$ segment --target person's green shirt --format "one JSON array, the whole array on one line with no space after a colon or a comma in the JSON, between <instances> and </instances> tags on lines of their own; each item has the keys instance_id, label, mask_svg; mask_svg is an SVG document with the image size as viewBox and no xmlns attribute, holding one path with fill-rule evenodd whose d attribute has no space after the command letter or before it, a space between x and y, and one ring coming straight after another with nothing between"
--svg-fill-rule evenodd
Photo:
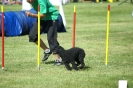
<instances>
[{"instance_id":1,"label":"person's green shirt","mask_svg":"<svg viewBox=\"0 0 133 88\"><path fill-rule=\"evenodd\" d=\"M46 14L46 17L40 20L57 20L58 19L58 15L59 13L57 9L48 1L50 0L33 0L35 1L31 4L34 9L34 10L38 11L38 5L40 5L40 14Z\"/></svg>"}]
</instances>

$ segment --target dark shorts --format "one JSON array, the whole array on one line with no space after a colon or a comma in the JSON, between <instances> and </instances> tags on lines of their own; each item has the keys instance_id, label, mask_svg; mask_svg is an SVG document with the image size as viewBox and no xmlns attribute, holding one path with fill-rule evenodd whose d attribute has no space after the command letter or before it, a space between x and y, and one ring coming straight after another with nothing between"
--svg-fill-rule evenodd
<instances>
[{"instance_id":1,"label":"dark shorts","mask_svg":"<svg viewBox=\"0 0 133 88\"><path fill-rule=\"evenodd\" d=\"M54 20L53 22L53 20L49 20L45 21L44 20L40 20L40 34L44 33L43 32L47 33L47 38L49 45L50 49L52 52L56 50L55 49L59 46L59 44L57 40L57 33L58 25L57 27L58 23L58 20ZM30 31L29 36L29 41L32 42L37 42L38 40L38 23L35 23Z\"/></svg>"},{"instance_id":2,"label":"dark shorts","mask_svg":"<svg viewBox=\"0 0 133 88\"><path fill-rule=\"evenodd\" d=\"M36 42L38 39L38 23L36 22L33 26L31 30L30 29L29 37L29 41L32 42ZM40 33L41 35L44 31L45 33L48 32L48 27L52 27L53 26L52 23L54 21L50 20L46 21L42 20L40 20ZM56 25L55 24L55 26L56 26Z\"/></svg>"}]
</instances>

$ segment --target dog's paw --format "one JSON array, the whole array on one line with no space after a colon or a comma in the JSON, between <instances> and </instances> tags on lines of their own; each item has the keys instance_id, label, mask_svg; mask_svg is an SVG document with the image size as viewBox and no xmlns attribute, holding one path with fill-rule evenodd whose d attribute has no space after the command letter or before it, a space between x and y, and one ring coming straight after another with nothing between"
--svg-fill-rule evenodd
<instances>
[{"instance_id":1,"label":"dog's paw","mask_svg":"<svg viewBox=\"0 0 133 88\"><path fill-rule=\"evenodd\" d=\"M81 66L82 67L78 67L81 69L85 68Z\"/></svg>"},{"instance_id":2,"label":"dog's paw","mask_svg":"<svg viewBox=\"0 0 133 88\"><path fill-rule=\"evenodd\" d=\"M71 68L67 68L67 70L71 71L73 69Z\"/></svg>"},{"instance_id":3,"label":"dog's paw","mask_svg":"<svg viewBox=\"0 0 133 88\"><path fill-rule=\"evenodd\" d=\"M72 71L72 69L67 69L68 71Z\"/></svg>"},{"instance_id":4,"label":"dog's paw","mask_svg":"<svg viewBox=\"0 0 133 88\"><path fill-rule=\"evenodd\" d=\"M78 68L74 68L74 70L78 71L79 69Z\"/></svg>"}]
</instances>

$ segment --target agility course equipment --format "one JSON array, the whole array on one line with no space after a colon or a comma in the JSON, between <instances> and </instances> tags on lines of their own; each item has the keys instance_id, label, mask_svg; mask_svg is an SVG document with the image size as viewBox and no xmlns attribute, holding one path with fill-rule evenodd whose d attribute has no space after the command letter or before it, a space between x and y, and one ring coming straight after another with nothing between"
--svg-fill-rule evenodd
<instances>
[{"instance_id":1,"label":"agility course equipment","mask_svg":"<svg viewBox=\"0 0 133 88\"><path fill-rule=\"evenodd\" d=\"M38 70L40 70L40 6L38 4Z\"/></svg>"},{"instance_id":2,"label":"agility course equipment","mask_svg":"<svg viewBox=\"0 0 133 88\"><path fill-rule=\"evenodd\" d=\"M2 70L4 70L4 8L5 7L1 6L2 18L1 22L2 26Z\"/></svg>"},{"instance_id":3,"label":"agility course equipment","mask_svg":"<svg viewBox=\"0 0 133 88\"><path fill-rule=\"evenodd\" d=\"M75 35L76 29L76 6L74 6L73 21L73 25L72 38L72 47L75 47L75 37L76 33Z\"/></svg>"},{"instance_id":4,"label":"agility course equipment","mask_svg":"<svg viewBox=\"0 0 133 88\"><path fill-rule=\"evenodd\" d=\"M26 1L28 0L22 0L22 11L32 10L30 9L32 9L31 5Z\"/></svg>"},{"instance_id":5,"label":"agility course equipment","mask_svg":"<svg viewBox=\"0 0 133 88\"><path fill-rule=\"evenodd\" d=\"M110 5L108 5L107 18L107 23L106 36L106 56L105 65L108 66L108 51L109 39L109 35L110 23Z\"/></svg>"},{"instance_id":6,"label":"agility course equipment","mask_svg":"<svg viewBox=\"0 0 133 88\"><path fill-rule=\"evenodd\" d=\"M4 12L4 21L5 19L4 24L5 36L17 36L27 34L29 33L29 31L35 22L36 20L36 18L34 18L26 16L25 11L17 11L15 12L11 11L7 11L9 12ZM33 10L30 10L30 12L37 13ZM2 17L1 16L0 14L0 21ZM0 26L0 30L1 32L1 27ZM1 36L1 33L0 34Z\"/></svg>"},{"instance_id":7,"label":"agility course equipment","mask_svg":"<svg viewBox=\"0 0 133 88\"><path fill-rule=\"evenodd\" d=\"M51 3L52 4L56 6L59 6L59 12L62 18L64 26L66 27L66 22L64 12L63 8L62 3L65 4L66 2L66 0L49 0Z\"/></svg>"}]
</instances>

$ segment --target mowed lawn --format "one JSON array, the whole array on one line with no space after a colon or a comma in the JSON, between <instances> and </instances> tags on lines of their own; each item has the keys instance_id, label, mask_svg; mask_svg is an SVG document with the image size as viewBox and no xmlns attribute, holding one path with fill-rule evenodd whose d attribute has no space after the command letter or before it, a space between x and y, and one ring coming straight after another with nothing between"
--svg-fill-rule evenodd
<instances>
[{"instance_id":1,"label":"mowed lawn","mask_svg":"<svg viewBox=\"0 0 133 88\"><path fill-rule=\"evenodd\" d=\"M37 47L34 43L30 43L28 39L28 35L12 37L5 37L5 49L4 47L5 53L5 70L0 70L0 88L118 88L118 80L127 80L128 84L128 88L133 88L133 43L133 16L132 18L133 5L128 1L119 5L122 1L119 2L109 3L110 2L96 3L87 2L81 3L83 2L75 3L71 3L63 5L66 21L66 28L67 32L62 33L58 33L58 40L61 46L62 46L66 49L72 48L72 40L73 18L73 7L76 6L76 39L75 46L80 47L84 49L86 54L85 61L86 65L84 69L77 71L74 70L70 71L67 70L64 65L58 66L53 66L55 58L52 54L46 62L40 62L40 70L37 69ZM110 26L109 36L108 59L108 67L105 66L106 42L107 17L107 8L110 3ZM21 5L5 5L4 8L5 11L21 11ZM48 46L47 39L47 35L42 33L41 37ZM43 58L43 50L41 49L40 57ZM0 38L0 43L2 41ZM0 54L0 58L2 58L1 56Z\"/></svg>"}]
</instances>

